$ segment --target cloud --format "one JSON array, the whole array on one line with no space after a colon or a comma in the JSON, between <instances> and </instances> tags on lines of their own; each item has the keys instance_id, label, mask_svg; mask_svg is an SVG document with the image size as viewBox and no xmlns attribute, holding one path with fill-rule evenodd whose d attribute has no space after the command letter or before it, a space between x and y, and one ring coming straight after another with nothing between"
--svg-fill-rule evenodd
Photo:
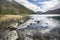
<instances>
[{"instance_id":1,"label":"cloud","mask_svg":"<svg viewBox=\"0 0 60 40\"><path fill-rule=\"evenodd\" d=\"M38 2L38 4L43 4L42 7L42 8L38 6L33 4L34 3L31 3L26 0L17 0L19 1L15 0L16 1L21 4L30 9L36 12L36 11L40 11L45 12L53 7L58 4L58 0L53 0L41 2ZM37 0L33 0L35 1Z\"/></svg>"},{"instance_id":2,"label":"cloud","mask_svg":"<svg viewBox=\"0 0 60 40\"><path fill-rule=\"evenodd\" d=\"M54 10L60 8L60 0L59 3L50 10Z\"/></svg>"},{"instance_id":3,"label":"cloud","mask_svg":"<svg viewBox=\"0 0 60 40\"><path fill-rule=\"evenodd\" d=\"M36 5L35 5L31 3L26 0L17 0L19 1L15 0L16 1L21 4L30 9L36 12L36 11L41 10L42 12L42 9Z\"/></svg>"},{"instance_id":4,"label":"cloud","mask_svg":"<svg viewBox=\"0 0 60 40\"><path fill-rule=\"evenodd\" d=\"M33 0L36 1L38 0Z\"/></svg>"},{"instance_id":5,"label":"cloud","mask_svg":"<svg viewBox=\"0 0 60 40\"><path fill-rule=\"evenodd\" d=\"M58 4L58 1L56 0L53 0L49 1L40 2L38 3L43 4L42 8L43 7L42 9L44 12L47 11Z\"/></svg>"}]
</instances>

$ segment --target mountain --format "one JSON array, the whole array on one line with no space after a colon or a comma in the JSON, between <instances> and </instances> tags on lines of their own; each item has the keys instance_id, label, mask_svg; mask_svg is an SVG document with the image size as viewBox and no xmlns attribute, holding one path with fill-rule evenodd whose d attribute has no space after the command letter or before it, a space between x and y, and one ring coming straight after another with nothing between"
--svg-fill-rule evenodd
<instances>
[{"instance_id":1,"label":"mountain","mask_svg":"<svg viewBox=\"0 0 60 40\"><path fill-rule=\"evenodd\" d=\"M44 13L46 14L60 14L60 8L54 10L50 10L46 12Z\"/></svg>"},{"instance_id":2,"label":"mountain","mask_svg":"<svg viewBox=\"0 0 60 40\"><path fill-rule=\"evenodd\" d=\"M50 9L52 10L59 9L60 7L60 3L59 3L54 7Z\"/></svg>"},{"instance_id":3,"label":"mountain","mask_svg":"<svg viewBox=\"0 0 60 40\"><path fill-rule=\"evenodd\" d=\"M16 14L14 15L19 14L34 14L36 13L31 10L27 8L13 0L0 0L0 14L4 14L2 15L7 14Z\"/></svg>"},{"instance_id":4,"label":"mountain","mask_svg":"<svg viewBox=\"0 0 60 40\"><path fill-rule=\"evenodd\" d=\"M49 14L60 14L60 3L57 4L57 5L46 12L44 13Z\"/></svg>"},{"instance_id":5,"label":"mountain","mask_svg":"<svg viewBox=\"0 0 60 40\"><path fill-rule=\"evenodd\" d=\"M38 14L42 14L42 12L40 11L35 12Z\"/></svg>"}]
</instances>

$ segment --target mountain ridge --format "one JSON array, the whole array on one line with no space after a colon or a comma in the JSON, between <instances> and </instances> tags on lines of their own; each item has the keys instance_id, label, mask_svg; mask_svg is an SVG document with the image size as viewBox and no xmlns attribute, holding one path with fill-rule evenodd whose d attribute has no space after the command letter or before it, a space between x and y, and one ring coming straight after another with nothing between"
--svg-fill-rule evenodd
<instances>
[{"instance_id":1,"label":"mountain ridge","mask_svg":"<svg viewBox=\"0 0 60 40\"><path fill-rule=\"evenodd\" d=\"M47 14L60 14L60 8L53 10L49 10L46 12L44 13Z\"/></svg>"},{"instance_id":2,"label":"mountain ridge","mask_svg":"<svg viewBox=\"0 0 60 40\"><path fill-rule=\"evenodd\" d=\"M36 13L31 10L27 8L13 0L12 2L10 1L4 0L0 0L0 14L6 15L5 14L7 15L8 14L20 15L18 14L34 14Z\"/></svg>"}]
</instances>

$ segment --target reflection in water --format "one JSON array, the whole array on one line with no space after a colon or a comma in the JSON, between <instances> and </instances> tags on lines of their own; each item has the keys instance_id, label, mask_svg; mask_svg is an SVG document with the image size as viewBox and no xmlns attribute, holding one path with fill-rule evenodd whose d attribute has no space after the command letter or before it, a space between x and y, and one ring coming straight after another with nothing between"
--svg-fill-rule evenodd
<instances>
[{"instance_id":1,"label":"reflection in water","mask_svg":"<svg viewBox=\"0 0 60 40\"><path fill-rule=\"evenodd\" d=\"M58 23L58 21L52 18L47 18L50 16L41 17L43 16L33 16L31 17L35 20L33 21L40 21L41 26L42 25L47 24L50 26L53 25L51 26L55 26L58 25L54 23Z\"/></svg>"},{"instance_id":2,"label":"reflection in water","mask_svg":"<svg viewBox=\"0 0 60 40\"><path fill-rule=\"evenodd\" d=\"M8 30L5 30L5 32L2 34L2 39L3 39L3 37L6 38L6 40L16 40L17 39L17 40L51 40L51 38L53 38L52 40L56 40L54 38L56 35L58 35L59 28L56 29L56 27L60 26L59 23L60 23L60 21L57 20L52 18L51 16L38 16L37 14L35 17L34 15L30 16L31 17L30 20L27 21L28 21L20 25L16 28L17 30L15 30L13 29L13 31L11 31L8 29ZM10 34L8 35L6 33L9 32L8 34ZM6 34L6 35L3 35L3 34ZM58 31L56 31L58 29ZM55 36L52 35L55 35ZM7 39L8 36L8 39ZM1 37L0 38L1 39ZM56 30L55 30L56 29ZM53 33L54 32L54 33ZM7 36L6 35L7 35ZM5 36L5 37L4 36ZM56 38L57 38L57 37Z\"/></svg>"},{"instance_id":3,"label":"reflection in water","mask_svg":"<svg viewBox=\"0 0 60 40\"><path fill-rule=\"evenodd\" d=\"M37 28L41 30L42 29L44 30L41 32L45 32L43 31L47 32L53 29L53 28L58 26L59 25L59 21L56 20L52 18L54 16L46 16L34 15L29 15L31 16L31 20L33 20L32 24L31 22L30 25L27 26L27 28L32 28L30 29L35 28L36 29ZM50 18L49 19L49 17L50 17Z\"/></svg>"}]
</instances>

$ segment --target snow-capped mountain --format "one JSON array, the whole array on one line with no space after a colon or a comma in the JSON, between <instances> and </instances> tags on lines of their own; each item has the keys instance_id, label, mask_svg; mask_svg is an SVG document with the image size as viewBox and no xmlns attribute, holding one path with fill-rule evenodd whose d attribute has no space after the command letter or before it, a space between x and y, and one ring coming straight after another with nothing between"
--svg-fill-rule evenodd
<instances>
[{"instance_id":1,"label":"snow-capped mountain","mask_svg":"<svg viewBox=\"0 0 60 40\"><path fill-rule=\"evenodd\" d=\"M57 4L57 5L46 12L44 13L47 14L60 14L60 3Z\"/></svg>"},{"instance_id":2,"label":"snow-capped mountain","mask_svg":"<svg viewBox=\"0 0 60 40\"><path fill-rule=\"evenodd\" d=\"M40 11L35 12L38 14L42 14L42 12Z\"/></svg>"},{"instance_id":3,"label":"snow-capped mountain","mask_svg":"<svg viewBox=\"0 0 60 40\"><path fill-rule=\"evenodd\" d=\"M59 9L60 8L60 4L59 2L56 6L51 9L52 10Z\"/></svg>"}]
</instances>

